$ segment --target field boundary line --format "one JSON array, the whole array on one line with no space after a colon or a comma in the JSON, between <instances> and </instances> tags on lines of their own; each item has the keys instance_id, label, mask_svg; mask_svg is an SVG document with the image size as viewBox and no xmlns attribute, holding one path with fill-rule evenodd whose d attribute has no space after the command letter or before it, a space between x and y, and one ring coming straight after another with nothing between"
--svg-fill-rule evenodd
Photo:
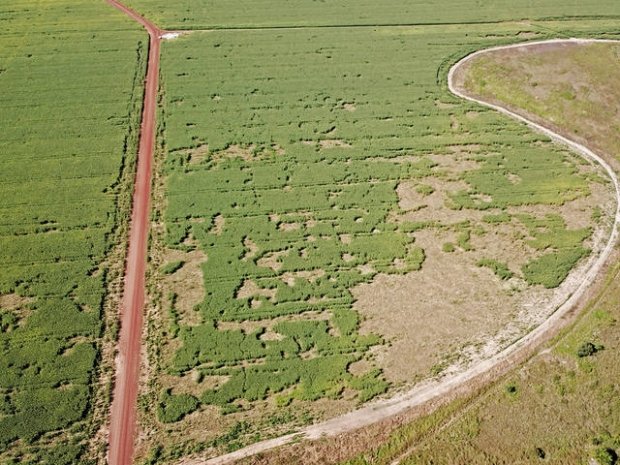
<instances>
[{"instance_id":1,"label":"field boundary line","mask_svg":"<svg viewBox=\"0 0 620 465\"><path fill-rule=\"evenodd\" d=\"M387 399L381 399L344 415L301 429L295 433L255 443L233 452L209 459L186 458L176 463L184 465L223 465L301 440L315 440L326 437L332 437L368 426L402 413L410 409L465 393L475 384L489 383L532 355L538 347L571 322L578 313L577 309L585 293L595 281L614 249L620 234L620 183L614 171L608 163L588 148L557 133L508 109L467 95L454 86L455 71L465 63L482 54L499 50L553 43L620 43L620 40L606 39L581 39L571 38L538 41L491 47L471 53L452 66L448 74L448 88L455 95L466 100L491 108L523 123L557 143L567 146L584 158L601 166L609 176L615 188L616 207L614 220L609 239L596 260L585 273L581 282L550 315L546 320L497 354L470 367L462 372L444 376L440 379L422 381L408 391Z\"/></svg>"},{"instance_id":2,"label":"field boundary line","mask_svg":"<svg viewBox=\"0 0 620 465\"><path fill-rule=\"evenodd\" d=\"M139 389L140 369L140 358L142 347L143 315L145 304L145 286L149 228L152 169L154 153L157 100L159 85L159 69L161 36L164 32L154 24L117 0L106 0L108 4L117 9L144 27L148 33L149 37L146 74L144 85L142 111L130 225L120 312L120 328L115 363L116 367L109 423L108 448L108 465L131 465L133 460L135 437L137 426L137 397Z\"/></svg>"},{"instance_id":3,"label":"field boundary line","mask_svg":"<svg viewBox=\"0 0 620 465\"><path fill-rule=\"evenodd\" d=\"M508 20L470 21L461 22L457 21L443 22L413 22L409 23L389 22L372 24L368 23L332 24L276 24L259 26L243 25L232 25L226 26L210 25L192 27L171 28L165 32L181 34L193 32L210 32L221 31L225 32L254 31L304 30L313 29L334 29L359 28L363 29L372 28L403 28L440 27L465 25L477 26L521 23L521 21L509 19ZM555 18L544 18L529 21L529 24L544 22L552 22L556 23L580 21L617 21L620 17L619 15L604 16L596 15L594 16L579 16ZM552 31L557 34L558 32Z\"/></svg>"}]
</instances>

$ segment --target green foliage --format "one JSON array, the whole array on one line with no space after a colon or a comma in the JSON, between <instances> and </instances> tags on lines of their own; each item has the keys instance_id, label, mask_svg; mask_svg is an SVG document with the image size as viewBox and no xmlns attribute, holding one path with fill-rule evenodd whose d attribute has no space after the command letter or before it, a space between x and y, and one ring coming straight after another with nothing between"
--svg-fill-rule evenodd
<instances>
[{"instance_id":1,"label":"green foliage","mask_svg":"<svg viewBox=\"0 0 620 465\"><path fill-rule=\"evenodd\" d=\"M490 269L502 280L507 280L514 276L514 273L510 271L510 270L506 264L493 259L482 259L478 261L477 265L481 267L486 267Z\"/></svg>"},{"instance_id":2,"label":"green foliage","mask_svg":"<svg viewBox=\"0 0 620 465\"><path fill-rule=\"evenodd\" d=\"M158 414L158 419L164 423L176 422L181 419L186 415L196 410L199 404L198 400L193 396L186 394L180 394L178 395L172 394L170 389L166 389L161 394L159 399Z\"/></svg>"},{"instance_id":3,"label":"green foliage","mask_svg":"<svg viewBox=\"0 0 620 465\"><path fill-rule=\"evenodd\" d=\"M530 284L540 284L548 288L554 288L561 284L578 261L589 254L590 250L582 247L583 241L591 235L591 230L587 228L576 230L566 229L566 223L560 215L550 214L542 218L537 218L530 215L517 215L518 219L527 227L532 238L526 243L535 249L543 251L551 251L523 265L522 270L525 280Z\"/></svg>"},{"instance_id":4,"label":"green foliage","mask_svg":"<svg viewBox=\"0 0 620 465\"><path fill-rule=\"evenodd\" d=\"M511 395L516 395L518 391L517 385L513 382L512 382L508 384L505 389L508 394Z\"/></svg>"},{"instance_id":5,"label":"green foliage","mask_svg":"<svg viewBox=\"0 0 620 465\"><path fill-rule=\"evenodd\" d=\"M420 184L420 185L416 187L416 192L423 195L423 196L427 196L432 194L436 191L435 190L432 186L424 184Z\"/></svg>"},{"instance_id":6,"label":"green foliage","mask_svg":"<svg viewBox=\"0 0 620 465\"><path fill-rule=\"evenodd\" d=\"M461 191L452 195L452 201L459 207L485 210L491 208L539 204L548 205L562 205L567 202L589 194L588 182L584 175L579 175L576 166L568 162L565 150L550 146L541 154L523 147L514 146L505 148L500 155L489 156L483 162L481 168L464 172L461 178L470 185L470 191ZM502 218L490 218L496 221ZM554 173L551 178L548 173Z\"/></svg>"},{"instance_id":7,"label":"green foliage","mask_svg":"<svg viewBox=\"0 0 620 465\"><path fill-rule=\"evenodd\" d=\"M384 380L380 370L374 370L360 377L354 377L349 381L349 385L354 389L360 391L360 396L359 398L360 402L365 402L387 391L389 384Z\"/></svg>"},{"instance_id":8,"label":"green foliage","mask_svg":"<svg viewBox=\"0 0 620 465\"><path fill-rule=\"evenodd\" d=\"M618 460L618 455L613 449L605 447L598 447L594 453L594 457L599 465L615 465Z\"/></svg>"},{"instance_id":9,"label":"green foliage","mask_svg":"<svg viewBox=\"0 0 620 465\"><path fill-rule=\"evenodd\" d=\"M483 216L482 220L487 223L492 224L496 224L507 223L511 221L511 215L507 213L500 213L502 214L492 215L487 215Z\"/></svg>"},{"instance_id":10,"label":"green foliage","mask_svg":"<svg viewBox=\"0 0 620 465\"><path fill-rule=\"evenodd\" d=\"M370 347L382 342L378 336L361 336L352 289L374 279L377 273L406 274L424 267L425 252L415 238L422 229L451 233L455 239L443 249L469 251L496 228L524 231L515 213L521 205L557 205L588 194L588 181L578 173L573 156L546 143L544 138L492 112L481 112L471 119L472 105L457 105L441 83L448 65L468 51L499 42L497 36L488 36L490 26L480 28L470 25L441 31L400 28L301 29L225 31L189 35L163 44L163 61L166 162L165 245L182 250L196 246L209 258L201 264L205 297L196 307L199 324L186 325L173 305L170 316L176 351L165 359L164 371L173 376L185 376L194 369L223 381L197 395L200 404L216 406L230 418L250 418L275 405L291 412L299 402L338 397L352 389L362 403L387 390L387 383L378 370L356 378L348 371L349 364L364 358ZM458 209L458 223L432 215L433 204L444 181L450 186L467 184L463 192L441 191L447 206ZM435 161L455 154L457 143L478 168L464 172ZM530 257L553 238L538 234L538 225L527 238L520 238ZM403 185L420 194L414 198L430 205L409 211L401 198ZM493 25L505 34L505 41L513 40L523 26ZM512 274L505 263L485 261L503 280ZM450 363L445 360L433 368L440 375ZM243 440L226 438L228 444L239 446ZM459 120L460 129L451 131L453 119ZM479 210L489 210L481 222Z\"/></svg>"},{"instance_id":11,"label":"green foliage","mask_svg":"<svg viewBox=\"0 0 620 465\"><path fill-rule=\"evenodd\" d=\"M549 253L542 256L529 262L522 267L522 271L525 279L529 284L540 284L547 288L554 288L560 285L568 275L568 274L578 261L589 253L588 249L579 247L576 248Z\"/></svg>"},{"instance_id":12,"label":"green foliage","mask_svg":"<svg viewBox=\"0 0 620 465\"><path fill-rule=\"evenodd\" d=\"M210 445L213 447L226 446L227 452L231 452L241 447L239 442L240 438L250 430L250 424L244 421L241 421L236 423L231 427L229 431L212 441Z\"/></svg>"},{"instance_id":13,"label":"green foliage","mask_svg":"<svg viewBox=\"0 0 620 465\"><path fill-rule=\"evenodd\" d=\"M150 18L167 29L206 28L224 28L301 26L408 25L443 24L499 23L503 21L527 19L538 20L567 16L579 18L594 17L608 17L614 19L620 16L620 9L614 0L570 2L555 0L538 0L534 10L527 1L491 0L482 4L474 0L442 3L440 8L433 2L402 3L396 0L386 0L379 4L370 0L335 0L324 4L309 0L295 0L290 3L283 3L277 0L256 0L241 8L231 8L230 3L224 0L194 0L191 8L173 7L165 0L127 0L128 4L137 10L148 14Z\"/></svg>"},{"instance_id":14,"label":"green foliage","mask_svg":"<svg viewBox=\"0 0 620 465\"><path fill-rule=\"evenodd\" d=\"M577 356L580 358L592 356L604 348L603 346L595 344L591 342L585 342L577 349Z\"/></svg>"},{"instance_id":15,"label":"green foliage","mask_svg":"<svg viewBox=\"0 0 620 465\"><path fill-rule=\"evenodd\" d=\"M145 50L145 34L104 3L84 0L62 0L40 3L29 0L0 4L3 27L0 32L2 105L7 117L1 119L0 196L2 203L0 218L0 295L17 304L0 310L0 388L4 397L0 406L0 462L12 454L21 457L20 463L55 464L83 463L80 455L91 432L92 378L98 358L98 342L102 329L101 312L110 266L123 266L120 259L109 259L112 247L122 244L122 225L130 215L132 173L141 108Z\"/></svg>"},{"instance_id":16,"label":"green foliage","mask_svg":"<svg viewBox=\"0 0 620 465\"><path fill-rule=\"evenodd\" d=\"M201 266L206 297L197 306L202 322L188 327L173 311L170 318L179 325L171 331L181 345L169 358L164 370L178 377L198 367L205 376L228 376L227 382L202 392L200 403L217 405L227 414L274 396L281 407L301 399L337 398L346 386L358 391L358 400L366 401L387 388L380 374L355 379L347 370L348 364L363 357L371 346L382 342L378 336L360 336L351 288L371 281L378 273L399 274L414 272L424 266L425 252L416 242L416 232L431 228L455 233L455 240L443 249L473 251L474 240L497 223L513 223L513 214L493 212L481 224L479 210L535 204L556 205L588 194L588 181L579 174L572 157L516 123L485 111L469 119L470 105L443 107L436 102L455 102L438 83L447 64L471 49L496 43L498 38L487 38L488 29L454 27L448 31L414 31L390 27L378 31L352 28L277 30L252 29L236 35L223 31L188 36L163 44L162 73L165 79L166 204L162 216L166 225L165 245L182 250L198 246L208 258ZM436 184L433 179L467 182L468 189L447 196L447 204L465 213L463 221L408 220L399 204L399 187L405 183L423 197L432 195ZM448 173L436 158L453 154L457 143L468 149L478 168ZM531 234L532 249L552 240L557 226L549 236ZM510 272L505 264L485 263L505 278ZM460 132L448 134L453 118L460 122ZM214 218L221 219L221 231L214 231ZM521 30L504 30L509 40Z\"/></svg>"},{"instance_id":17,"label":"green foliage","mask_svg":"<svg viewBox=\"0 0 620 465\"><path fill-rule=\"evenodd\" d=\"M161 273L165 275L169 275L174 273L180 269L185 263L184 261L181 260L168 263L161 267Z\"/></svg>"},{"instance_id":18,"label":"green foliage","mask_svg":"<svg viewBox=\"0 0 620 465\"><path fill-rule=\"evenodd\" d=\"M72 423L82 418L86 408L89 392L86 386L75 385L64 389L44 388L34 388L26 389L22 387L11 399L15 414L0 418L0 429L2 433L0 445L5 447L11 442L17 439L21 439L30 444L44 432L67 427Z\"/></svg>"},{"instance_id":19,"label":"green foliage","mask_svg":"<svg viewBox=\"0 0 620 465\"><path fill-rule=\"evenodd\" d=\"M51 447L46 447L33 449L32 455L29 455L28 458L23 457L17 463L24 465L73 465L76 463L88 463L80 460L80 457L84 451L84 445L76 442L70 442L61 440Z\"/></svg>"},{"instance_id":20,"label":"green foliage","mask_svg":"<svg viewBox=\"0 0 620 465\"><path fill-rule=\"evenodd\" d=\"M450 253L455 251L456 250L455 245L451 242L447 242L442 245L442 251L446 253Z\"/></svg>"}]
</instances>

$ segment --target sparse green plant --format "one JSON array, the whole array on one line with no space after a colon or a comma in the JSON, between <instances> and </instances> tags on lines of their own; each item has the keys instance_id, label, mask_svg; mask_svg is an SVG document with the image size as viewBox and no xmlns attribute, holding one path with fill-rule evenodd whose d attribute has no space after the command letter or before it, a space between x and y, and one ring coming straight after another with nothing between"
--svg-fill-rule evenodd
<instances>
[{"instance_id":1,"label":"sparse green plant","mask_svg":"<svg viewBox=\"0 0 620 465\"><path fill-rule=\"evenodd\" d=\"M183 260L180 260L168 263L161 267L161 273L165 275L173 274L174 273L180 269L185 263Z\"/></svg>"}]
</instances>

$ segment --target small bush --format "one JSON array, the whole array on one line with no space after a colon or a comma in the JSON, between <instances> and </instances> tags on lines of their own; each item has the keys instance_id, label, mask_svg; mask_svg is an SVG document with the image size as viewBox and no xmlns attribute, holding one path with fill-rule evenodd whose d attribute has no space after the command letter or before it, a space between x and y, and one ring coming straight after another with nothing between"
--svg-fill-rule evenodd
<instances>
[{"instance_id":1,"label":"small bush","mask_svg":"<svg viewBox=\"0 0 620 465\"><path fill-rule=\"evenodd\" d=\"M603 349L604 347L600 345L596 345L591 342L585 342L577 349L577 356L580 358L591 356L595 354L599 351Z\"/></svg>"},{"instance_id":2,"label":"small bush","mask_svg":"<svg viewBox=\"0 0 620 465\"><path fill-rule=\"evenodd\" d=\"M163 391L160 397L160 402L158 410L158 418L164 423L169 423L177 421L181 419L186 415L196 410L199 404L198 400L193 396L185 394L175 395L171 394L171 390L169 389Z\"/></svg>"},{"instance_id":3,"label":"small bush","mask_svg":"<svg viewBox=\"0 0 620 465\"><path fill-rule=\"evenodd\" d=\"M423 184L421 184L416 188L416 192L424 196L432 195L435 191L435 189L431 186Z\"/></svg>"},{"instance_id":4,"label":"small bush","mask_svg":"<svg viewBox=\"0 0 620 465\"><path fill-rule=\"evenodd\" d=\"M450 253L455 251L455 247L453 243L449 242L442 244L442 251L446 253Z\"/></svg>"},{"instance_id":5,"label":"small bush","mask_svg":"<svg viewBox=\"0 0 620 465\"><path fill-rule=\"evenodd\" d=\"M482 267L486 267L492 270L496 276L497 276L502 280L507 280L513 277L514 273L510 270L506 264L492 259L481 259L477 264L477 266Z\"/></svg>"},{"instance_id":6,"label":"small bush","mask_svg":"<svg viewBox=\"0 0 620 465\"><path fill-rule=\"evenodd\" d=\"M599 465L615 465L618 460L618 456L614 449L609 448L601 447L595 451L594 457Z\"/></svg>"}]
</instances>

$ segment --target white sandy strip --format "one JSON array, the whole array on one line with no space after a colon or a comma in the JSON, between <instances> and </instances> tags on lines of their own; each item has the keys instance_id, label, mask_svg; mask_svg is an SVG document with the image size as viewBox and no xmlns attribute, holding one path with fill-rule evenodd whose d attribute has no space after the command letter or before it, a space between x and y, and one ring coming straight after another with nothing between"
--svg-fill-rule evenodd
<instances>
[{"instance_id":1,"label":"white sandy strip","mask_svg":"<svg viewBox=\"0 0 620 465\"><path fill-rule=\"evenodd\" d=\"M429 380L418 384L407 392L386 400L379 400L357 410L301 430L297 433L259 442L231 453L210 459L192 458L179 462L184 465L217 465L226 464L302 439L314 439L333 436L361 428L450 394L460 387L480 376L500 367L522 351L524 352L542 342L552 334L554 329L562 326L562 319L577 303L594 281L612 252L619 236L620 212L620 184L616 175L610 166L601 158L584 146L568 139L540 125L502 107L467 96L455 88L453 81L455 70L460 66L475 57L491 51L544 44L561 43L581 43L608 42L619 43L620 41L588 39L557 39L496 47L476 52L466 57L453 66L448 75L448 83L450 91L460 97L494 109L526 124L549 137L553 140L569 147L585 158L593 161L603 167L613 182L616 192L617 204L614 223L609 240L597 259L584 275L584 279L555 311L542 324L526 335L494 356L480 362L459 373L447 376L439 380Z\"/></svg>"}]
</instances>

